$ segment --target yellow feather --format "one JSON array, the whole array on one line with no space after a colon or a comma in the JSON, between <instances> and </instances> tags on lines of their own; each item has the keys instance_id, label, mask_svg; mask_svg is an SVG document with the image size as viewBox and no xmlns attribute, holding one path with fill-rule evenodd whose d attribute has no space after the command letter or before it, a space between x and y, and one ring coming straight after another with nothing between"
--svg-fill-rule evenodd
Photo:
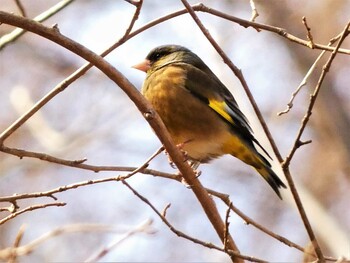
<instances>
[{"instance_id":1,"label":"yellow feather","mask_svg":"<svg viewBox=\"0 0 350 263\"><path fill-rule=\"evenodd\" d=\"M210 100L209 101L209 107L213 109L215 111L225 119L231 123L232 124L234 124L234 122L231 116L226 112L225 107L227 107L226 103L224 101Z\"/></svg>"}]
</instances>

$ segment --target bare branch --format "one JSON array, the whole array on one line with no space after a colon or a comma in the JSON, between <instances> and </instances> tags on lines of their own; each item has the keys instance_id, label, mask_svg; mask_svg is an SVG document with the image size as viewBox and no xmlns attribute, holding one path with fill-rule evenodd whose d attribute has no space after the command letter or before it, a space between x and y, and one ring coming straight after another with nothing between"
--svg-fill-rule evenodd
<instances>
[{"instance_id":1,"label":"bare branch","mask_svg":"<svg viewBox=\"0 0 350 263\"><path fill-rule=\"evenodd\" d=\"M141 1L142 0L123 0L135 6L138 6Z\"/></svg>"},{"instance_id":2,"label":"bare branch","mask_svg":"<svg viewBox=\"0 0 350 263\"><path fill-rule=\"evenodd\" d=\"M26 228L25 225L22 225L19 230L16 237L13 247L14 250L18 248L23 237L25 228ZM10 263L16 263L17 261L17 255L18 254L14 253L9 256L8 261ZM0 259L1 257L1 250L0 252Z\"/></svg>"},{"instance_id":3,"label":"bare branch","mask_svg":"<svg viewBox=\"0 0 350 263\"><path fill-rule=\"evenodd\" d=\"M228 195L220 193L219 192L208 189L207 189L210 194L219 198L235 213L240 217L243 219L246 224L251 225L255 227L264 233L287 245L291 247L293 247L303 252L304 252L304 248L299 245L275 233L263 226L259 224L251 218L246 215L239 209L235 206L233 204Z\"/></svg>"},{"instance_id":4,"label":"bare branch","mask_svg":"<svg viewBox=\"0 0 350 263\"><path fill-rule=\"evenodd\" d=\"M215 245L211 243L205 242L203 241L190 236L180 231L173 226L162 213L158 211L150 201L145 197L139 193L124 180L122 180L122 183L133 192L134 196L135 195L141 200L145 203L154 211L170 230L178 236L186 239L191 241L195 243L211 249L215 249L224 252L228 254L232 257L239 257L237 258L248 260L252 262L262 262L260 263L266 262L266 261L252 257L243 255L234 251L228 249L226 250ZM170 207L169 204L165 207L164 211L165 211Z\"/></svg>"},{"instance_id":5,"label":"bare branch","mask_svg":"<svg viewBox=\"0 0 350 263\"><path fill-rule=\"evenodd\" d=\"M312 65L307 73L297 88L292 94L290 101L287 103L287 107L285 110L278 113L278 116L288 113L293 106L293 102L297 94L298 94L302 87L306 85L308 79L316 67L317 64L325 54L325 50L320 54ZM304 25L305 25L307 32L307 38L309 39L310 43L309 47L313 49L315 45L313 41L313 38L311 33L311 29L308 25L305 17L303 17L302 20ZM332 43L331 41L328 46L331 46L331 42Z\"/></svg>"},{"instance_id":6,"label":"bare branch","mask_svg":"<svg viewBox=\"0 0 350 263\"><path fill-rule=\"evenodd\" d=\"M60 83L50 92L38 102L25 114L17 120L0 135L0 144L33 115L49 101L55 96L84 74L92 67L92 63L87 63L72 74ZM249 27L250 26L254 28L261 29L275 33L292 41L305 46L308 46L308 41L300 39L288 33L284 29L267 25L256 23L225 14L212 8L209 8L202 4L193 5L193 10L198 11L205 12L228 20L239 24L245 27ZM158 24L173 18L187 13L187 9L183 9L175 12L154 20L132 32L131 31L140 11L142 5L142 1L138 1L140 2L137 8L129 26L122 38L102 53L100 54L103 58L126 41L148 29ZM333 51L332 47L315 44L315 48L321 49L329 51ZM338 51L346 54L350 54L350 50L345 50L341 49ZM1 38L0 40L0 51L1 49Z\"/></svg>"},{"instance_id":7,"label":"bare branch","mask_svg":"<svg viewBox=\"0 0 350 263\"><path fill-rule=\"evenodd\" d=\"M15 131L20 127L32 116L53 98L61 92L65 90L68 86L87 72L93 65L92 63L87 63L81 67L60 83L52 90L40 100L29 110L8 127L4 132L0 134L0 145ZM120 45L126 41L139 15L143 2L143 0L140 0L138 5L132 18L130 23L123 36L113 45L100 54L103 58L107 55ZM61 8L74 0L65 0L56 5L56 6L60 7L62 2L67 2L64 6L63 3ZM0 51L1 49L1 41L2 37L0 40ZM17 30L22 30L21 28Z\"/></svg>"},{"instance_id":8,"label":"bare branch","mask_svg":"<svg viewBox=\"0 0 350 263\"><path fill-rule=\"evenodd\" d=\"M299 196L297 192L292 179L289 172L289 166L294 154L300 145L301 137L310 117L320 89L324 79L342 43L350 32L349 31L350 21L346 26L343 31L340 39L334 50L331 54L327 62L324 66L321 74L317 84L313 93L310 98L310 102L305 116L302 121L301 126L296 137L294 144L289 154L286 158L282 165L283 170L285 173L292 192L297 205L305 227L307 231L311 241L314 246L316 255L317 255L319 261L324 262L325 260L322 252L311 226L304 209L299 209L303 207Z\"/></svg>"},{"instance_id":9,"label":"bare branch","mask_svg":"<svg viewBox=\"0 0 350 263\"><path fill-rule=\"evenodd\" d=\"M309 45L308 46L312 49L314 49L315 45L314 40L313 42L313 37L311 33L311 28L308 26L307 21L305 16L303 16L302 19L302 21L307 31L307 37L309 41Z\"/></svg>"},{"instance_id":10,"label":"bare branch","mask_svg":"<svg viewBox=\"0 0 350 263\"><path fill-rule=\"evenodd\" d=\"M143 222L123 235L122 237L119 237L108 245L108 246L104 247L84 261L85 262L97 262L101 261L102 258L116 248L123 242L134 235L140 233L153 234L156 232L155 231L151 226L153 222L153 220L146 220L148 221Z\"/></svg>"},{"instance_id":11,"label":"bare branch","mask_svg":"<svg viewBox=\"0 0 350 263\"><path fill-rule=\"evenodd\" d=\"M14 0L19 10L21 15L24 17L28 16L26 14L26 13L25 9L23 5L20 0Z\"/></svg>"},{"instance_id":12,"label":"bare branch","mask_svg":"<svg viewBox=\"0 0 350 263\"><path fill-rule=\"evenodd\" d=\"M188 10L190 14L208 40L217 51L226 63L240 80L245 91L257 115L260 122L263 127L266 134L273 148L276 155L281 162L283 160L273 139L271 134L253 97L247 85L241 72L231 61L212 37L207 29L203 25L191 7L186 0L181 0ZM288 183L290 186L296 203L300 214L307 232L311 241L313 242L318 259L322 262L324 262L324 257L321 250L317 240L315 236L310 223L306 215L305 211L301 202L293 181L288 169L283 169L287 179ZM339 43L335 50L335 54L339 48ZM348 32L346 28L343 33Z\"/></svg>"},{"instance_id":13,"label":"bare branch","mask_svg":"<svg viewBox=\"0 0 350 263\"><path fill-rule=\"evenodd\" d=\"M75 0L62 0L62 1L53 6L33 19L33 20L38 22L42 22L46 20L57 13L64 8L73 2ZM11 43L17 39L26 32L26 31L20 28L17 28L10 33L2 36L0 39L0 52L7 44ZM18 7L21 9L20 7L21 5L19 0L15 0L17 4L18 3L19 3ZM24 8L21 12L24 17L25 17Z\"/></svg>"},{"instance_id":14,"label":"bare branch","mask_svg":"<svg viewBox=\"0 0 350 263\"><path fill-rule=\"evenodd\" d=\"M67 203L59 202L55 202L57 203L52 203L36 205L31 206L13 213L4 218L0 220L0 225L1 225L10 220L18 216L19 215L29 211L31 211L48 207L52 206L56 206L58 207L67 205L65 204Z\"/></svg>"},{"instance_id":15,"label":"bare branch","mask_svg":"<svg viewBox=\"0 0 350 263\"><path fill-rule=\"evenodd\" d=\"M255 20L259 15L259 14L255 5L254 0L250 0L249 3L250 1L251 10L252 8L252 13L250 21L253 22L255 22Z\"/></svg>"},{"instance_id":16,"label":"bare branch","mask_svg":"<svg viewBox=\"0 0 350 263\"><path fill-rule=\"evenodd\" d=\"M229 226L230 222L229 221L230 212L231 210L229 206L226 212L225 221L225 229L224 233L225 231L223 246L224 244L224 249L226 252L227 248L227 242L228 242L227 238L229 234Z\"/></svg>"},{"instance_id":17,"label":"bare branch","mask_svg":"<svg viewBox=\"0 0 350 263\"><path fill-rule=\"evenodd\" d=\"M89 185L109 182L114 181L120 181L129 178L135 174L139 172L143 172L143 173L147 172L147 169L145 171L145 167L147 167L150 161L162 151L163 151L163 147L160 147L149 159L140 166L136 168L132 168L132 170L129 174L122 176L121 175L114 177L84 181L63 186L50 190L42 192L38 192L21 194L16 194L12 196L6 196L0 197L0 202L11 202L13 203L19 200L26 199L34 198L47 197L57 200L57 199L54 195L58 193L70 190ZM148 170L149 173L155 176L163 177L168 179L172 179L178 181L180 180L177 175L173 175L152 170ZM77 163L75 167L79 167L84 164ZM114 169L123 168L124 167L114 167ZM110 167L102 167L105 168L112 168ZM10 208L5 209L9 210ZM130 169L130 167L127 168Z\"/></svg>"},{"instance_id":18,"label":"bare branch","mask_svg":"<svg viewBox=\"0 0 350 263\"><path fill-rule=\"evenodd\" d=\"M66 166L88 170L95 172L106 171L131 172L135 172L135 171L143 173L166 178L177 179L176 175L161 172L156 170L150 169L146 169L146 164L142 165L139 167L112 166L98 166L94 165L86 164L87 159L85 158L77 160L68 160L59 158L43 153L28 151L20 149L12 148L7 147L3 145L0 145L0 151L16 156L22 159L23 157L33 158L49 162ZM161 152L163 148L161 148L149 159L151 160L159 154L158 152ZM148 163L147 161L144 163Z\"/></svg>"},{"instance_id":19,"label":"bare branch","mask_svg":"<svg viewBox=\"0 0 350 263\"><path fill-rule=\"evenodd\" d=\"M91 224L76 224L72 225L66 225L55 229L51 231L46 233L34 240L25 245L17 247L13 247L7 248L0 250L0 260L6 260L12 257L16 257L23 256L29 254L34 251L37 247L45 242L50 239L66 233L85 232L103 232L122 233L126 230L122 230L120 227L111 225ZM151 234L155 232L150 230L149 232L144 231Z\"/></svg>"},{"instance_id":20,"label":"bare branch","mask_svg":"<svg viewBox=\"0 0 350 263\"><path fill-rule=\"evenodd\" d=\"M320 76L317 84L313 93L310 97L310 102L308 108L304 117L302 121L301 126L296 137L294 144L289 154L286 158L282 165L282 166L285 170L289 165L297 149L300 147L301 137L305 129L310 117L312 113L312 110L315 104L316 100L324 79L329 70L330 67L335 57L336 56L341 45L350 32L349 31L350 21L346 26L342 32L341 36L338 43L335 48L335 49L331 54L328 60L325 65L324 65Z\"/></svg>"},{"instance_id":21,"label":"bare branch","mask_svg":"<svg viewBox=\"0 0 350 263\"><path fill-rule=\"evenodd\" d=\"M302 87L304 87L307 83L307 81L315 69L318 63L324 55L326 51L322 51L310 68L305 76L297 88L292 94L291 98L287 105L287 108L284 110L278 113L278 116L288 113L293 106L293 102L297 94L298 94Z\"/></svg>"},{"instance_id":22,"label":"bare branch","mask_svg":"<svg viewBox=\"0 0 350 263\"><path fill-rule=\"evenodd\" d=\"M29 28L29 30L41 35L67 48L91 62L91 64L87 64L70 77L67 82L60 83L56 88L35 105L32 109L22 116L4 132L0 136L0 150L7 153L22 157L29 157L78 168L96 171L115 171L118 167L96 166L85 164L86 159L70 161L57 158L41 153L37 153L15 149L8 148L3 145L4 141L39 109L55 96L83 74L90 68L95 65L120 86L130 97L149 122L152 127L156 131L157 135L164 144L166 149L170 149L170 154L176 164L188 183L192 186L194 181L193 189L196 195L224 244L224 250L234 258L242 258L259 262L263 261L249 257L240 255L236 249L231 249L229 245L234 241L228 240L229 232L229 217L230 209L227 210L225 223L223 222L215 207L215 203L207 196L207 192L193 176L193 171L189 168L187 164L181 164L178 150L177 152L163 125L159 118L149 105L140 99L136 93L134 93L133 86L117 71L113 73L113 69L107 63L101 62L100 58L87 50L82 50L79 45L60 35L57 27L53 28L56 32L52 32L33 24L29 26L22 24L23 28ZM9 199L1 199L12 203L16 207L16 200L20 199L46 196L48 197L55 198L54 194L60 192L90 184L111 181L117 181L121 180L126 183L124 179L138 172L147 173L148 170L153 175L173 179L179 181L174 175L164 174L160 175L146 168L151 160L160 153L160 149L138 168L128 167L121 167L121 169L129 169L129 175L98 180L88 181L57 188L54 193L46 192L22 195L23 198L16 198L19 196L6 197ZM193 6L192 10L187 1L183 1L186 7L186 9L173 13L153 21L137 30L131 32L141 7L142 1L133 1L125 0L137 6L137 8L131 22L124 35L113 47L115 48L134 36L154 25L181 14L188 12L195 18L196 17L194 11L203 11L217 16L221 16L218 11L206 7L201 4ZM330 46L326 48L313 42L311 32L305 20L304 24L307 30L309 41L298 39L288 34L284 29L280 29L248 21L240 20L239 24L243 26L250 26L256 29L264 28L263 30L271 31L299 44L305 45L312 48L316 48L334 52L334 54L342 52L350 55L349 50L344 49L340 49L340 42L335 49ZM316 252L320 261L323 261L323 256L316 239L312 237L313 233L308 221L307 216L303 217L303 208L298 206L298 197L296 202L309 235L309 236L315 247ZM283 168L294 197L293 189L296 191L289 172L289 163L288 156ZM244 86L245 81L242 74L238 68L228 59L226 63L231 67ZM278 160L282 159L263 119L258 116L272 145L276 147ZM295 140L295 151L299 146L312 142L310 141L300 141L302 130L300 136ZM331 62L327 67L327 63L322 71L325 75L330 66ZM316 101L317 92L315 96L310 98L310 105ZM160 215L165 218L166 212L169 207L168 205ZM226 55L219 47L218 52L225 59ZM203 29L203 33L211 39L210 33ZM253 12L255 7L254 1L250 0ZM4 17L4 12L0 12L0 22ZM304 129L309 119L304 118L305 122ZM346 37L345 32L341 35L342 39ZM301 89L303 82L298 88L296 93ZM293 94L291 102L297 94ZM231 204L227 205L234 211ZM293 157L292 148L290 160ZM20 22L12 20L13 23L20 23ZM308 74L314 70L310 68ZM248 86L246 93L250 93ZM112 51L110 48L106 54ZM108 248L103 251L111 251ZM13 213L14 214L23 211L23 210ZM229 20L233 21L231 16ZM273 233L277 237L279 236Z\"/></svg>"}]
</instances>

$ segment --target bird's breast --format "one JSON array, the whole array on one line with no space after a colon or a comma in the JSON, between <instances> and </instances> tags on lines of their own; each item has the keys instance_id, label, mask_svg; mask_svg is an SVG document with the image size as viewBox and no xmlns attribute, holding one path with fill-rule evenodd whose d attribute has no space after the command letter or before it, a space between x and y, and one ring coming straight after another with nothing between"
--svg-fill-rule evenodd
<instances>
[{"instance_id":1,"label":"bird's breast","mask_svg":"<svg viewBox=\"0 0 350 263\"><path fill-rule=\"evenodd\" d=\"M186 78L186 73L181 67L175 66L168 66L154 72L147 77L142 88L142 93L151 104L160 116L176 144L180 144L185 143L182 149L187 152L189 157L195 160L205 162L224 154L222 149L223 145L230 137L229 126L206 104L193 95L185 88Z\"/></svg>"}]
</instances>

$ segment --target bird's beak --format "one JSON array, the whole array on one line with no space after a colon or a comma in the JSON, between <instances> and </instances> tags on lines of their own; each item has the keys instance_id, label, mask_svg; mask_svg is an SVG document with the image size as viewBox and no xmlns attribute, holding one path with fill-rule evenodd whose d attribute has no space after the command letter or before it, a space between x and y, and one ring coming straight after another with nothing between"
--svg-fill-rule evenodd
<instances>
[{"instance_id":1,"label":"bird's beak","mask_svg":"<svg viewBox=\"0 0 350 263\"><path fill-rule=\"evenodd\" d=\"M150 69L151 65L149 60L146 59L140 63L137 64L132 66L132 68L134 68L140 70L144 72L146 72Z\"/></svg>"}]
</instances>

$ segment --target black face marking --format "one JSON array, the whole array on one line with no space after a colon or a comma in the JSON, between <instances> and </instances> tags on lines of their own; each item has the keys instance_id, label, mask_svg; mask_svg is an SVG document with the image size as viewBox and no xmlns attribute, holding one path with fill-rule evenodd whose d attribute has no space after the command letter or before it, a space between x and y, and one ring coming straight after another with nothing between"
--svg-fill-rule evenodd
<instances>
[{"instance_id":1,"label":"black face marking","mask_svg":"<svg viewBox=\"0 0 350 263\"><path fill-rule=\"evenodd\" d=\"M189 51L189 50L181 46L173 45L166 45L164 46L160 46L154 49L147 55L146 59L147 59L152 63L153 63L166 56L172 53L180 51Z\"/></svg>"},{"instance_id":2,"label":"black face marking","mask_svg":"<svg viewBox=\"0 0 350 263\"><path fill-rule=\"evenodd\" d=\"M152 62L150 63L157 61L161 58L171 53L170 50L166 49L156 49L154 50L150 53L149 54L147 57L148 60Z\"/></svg>"}]
</instances>

